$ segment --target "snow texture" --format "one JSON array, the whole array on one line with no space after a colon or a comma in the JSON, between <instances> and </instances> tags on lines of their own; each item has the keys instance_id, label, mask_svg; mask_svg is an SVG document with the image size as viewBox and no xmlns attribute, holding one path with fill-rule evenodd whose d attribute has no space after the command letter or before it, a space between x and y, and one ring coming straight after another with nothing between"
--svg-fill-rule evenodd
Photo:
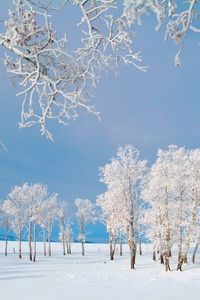
<instances>
[{"instance_id":1,"label":"snow texture","mask_svg":"<svg viewBox=\"0 0 200 300\"><path fill-rule=\"evenodd\" d=\"M129 259L128 246L124 246L124 256L120 257L117 252L116 261L110 261L109 256L108 245L92 244L86 244L86 257L81 257L81 244L76 244L72 245L72 255L62 256L62 245L58 243L52 243L52 257L43 257L42 253L43 247L42 243L38 243L38 260L35 264L29 261L28 252L28 243L24 242L22 244L23 256L21 260L17 257L17 242L9 242L8 256L4 257L3 252L4 246L4 242L0 242L0 299L13 300L36 300L44 299L53 300L57 299L62 300L66 299L73 300L96 300L127 299L157 300L190 299L195 300L200 299L200 267L197 262L195 265L189 263L182 273L175 271L176 265L172 263L173 272L165 272L159 262L152 262L152 256L151 245L143 245L143 249L144 255L137 258L136 270L130 270L129 265ZM13 254L13 248L16 248L16 254Z\"/></svg>"}]
</instances>

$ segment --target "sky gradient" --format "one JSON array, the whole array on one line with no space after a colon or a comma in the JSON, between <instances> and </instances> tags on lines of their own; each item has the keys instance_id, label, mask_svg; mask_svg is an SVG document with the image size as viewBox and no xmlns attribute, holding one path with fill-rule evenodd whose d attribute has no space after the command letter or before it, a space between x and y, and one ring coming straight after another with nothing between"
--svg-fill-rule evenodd
<instances>
[{"instance_id":1,"label":"sky gradient","mask_svg":"<svg viewBox=\"0 0 200 300\"><path fill-rule=\"evenodd\" d=\"M118 146L129 143L134 145L141 152L141 159L147 159L150 165L155 159L158 148L165 148L172 143L189 148L198 148L200 139L200 115L199 78L200 68L198 35L189 34L186 40L184 52L182 58L182 65L179 69L174 66L174 57L177 47L170 42L163 42L163 31L158 33L154 31L155 20L151 18L146 18L142 27L135 27L136 33L134 45L137 50L141 50L144 64L149 66L148 72L144 73L132 67L120 67L120 75L116 77L112 74L105 74L100 83L93 92L94 97L92 101L97 110L101 112L101 123L95 116L81 112L80 117L66 128L53 123L53 127L55 142L53 143L41 136L38 128L18 129L20 114L21 99L15 96L16 92L7 75L1 66L0 83L1 116L0 121L0 139L4 141L9 151L0 150L0 198L4 199L10 191L12 186L28 182L41 182L48 185L50 192L57 192L61 200L68 200L72 204L76 197L85 198L95 201L97 195L103 192L106 188L99 181L98 168L106 163L116 152ZM76 12L73 11L67 20L63 12L56 20L57 25L62 31L66 23L69 34L69 42L76 44L77 34L70 29L71 22L76 19ZM104 229L99 224L93 228L89 239L94 240L98 234L100 241L105 236ZM1 57L5 50L1 49ZM7 10L6 5L2 14Z\"/></svg>"}]
</instances>

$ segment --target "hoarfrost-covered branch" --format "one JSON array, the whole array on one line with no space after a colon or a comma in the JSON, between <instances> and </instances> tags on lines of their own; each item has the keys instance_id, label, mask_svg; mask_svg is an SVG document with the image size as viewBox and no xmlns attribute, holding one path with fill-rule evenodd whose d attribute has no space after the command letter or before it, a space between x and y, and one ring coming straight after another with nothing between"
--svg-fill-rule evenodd
<instances>
[{"instance_id":1,"label":"hoarfrost-covered branch","mask_svg":"<svg viewBox=\"0 0 200 300\"><path fill-rule=\"evenodd\" d=\"M140 53L133 51L131 46L132 40L125 15L116 18L111 14L113 9L115 9L115 1L73 1L72 3L81 10L82 16L79 26L81 26L83 38L80 42L80 47L69 53L67 37L59 38L50 21L50 13L55 9L53 1L45 1L25 0L27 1L14 0L14 10L9 10L9 18L5 22L5 32L0 35L0 44L10 51L9 57L7 54L4 62L7 70L17 82L21 88L17 95L23 97L21 116L20 127L28 127L39 124L42 135L46 135L47 138L53 139L52 134L49 130L49 120L56 120L62 124L67 125L70 120L74 120L78 117L79 111L81 108L98 116L100 115L88 101L90 87L95 87L101 76L103 70L108 70L116 71L119 63L132 64L141 70L146 70L140 65L141 59ZM62 8L69 2L64 0L61 4Z\"/></svg>"},{"instance_id":2,"label":"hoarfrost-covered branch","mask_svg":"<svg viewBox=\"0 0 200 300\"><path fill-rule=\"evenodd\" d=\"M142 24L142 15L148 15L153 12L156 16L157 21L156 30L160 29L163 23L166 24L166 28L165 37L166 40L170 38L177 44L179 45L179 49L175 57L175 65L179 66L181 64L180 59L182 53L185 35L190 30L195 32L199 32L195 25L199 18L199 8L198 1L194 0L185 1L184 3L172 0L124 0L125 14L129 21L130 26L134 23Z\"/></svg>"}]
</instances>

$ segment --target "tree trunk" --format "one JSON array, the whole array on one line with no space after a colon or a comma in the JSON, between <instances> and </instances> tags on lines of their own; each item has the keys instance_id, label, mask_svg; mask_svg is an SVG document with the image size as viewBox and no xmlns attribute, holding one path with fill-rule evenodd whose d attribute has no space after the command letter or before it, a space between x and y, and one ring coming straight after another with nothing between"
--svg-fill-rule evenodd
<instances>
[{"instance_id":1,"label":"tree trunk","mask_svg":"<svg viewBox=\"0 0 200 300\"><path fill-rule=\"evenodd\" d=\"M81 240L82 252L82 256L86 255L85 254L84 242L86 238L85 235L85 230L84 221L82 218L80 222L80 226Z\"/></svg>"},{"instance_id":2,"label":"tree trunk","mask_svg":"<svg viewBox=\"0 0 200 300\"><path fill-rule=\"evenodd\" d=\"M164 258L162 252L160 255L160 263L163 264L164 264Z\"/></svg>"},{"instance_id":3,"label":"tree trunk","mask_svg":"<svg viewBox=\"0 0 200 300\"><path fill-rule=\"evenodd\" d=\"M82 256L86 255L85 254L84 241L81 242L82 248Z\"/></svg>"},{"instance_id":4,"label":"tree trunk","mask_svg":"<svg viewBox=\"0 0 200 300\"><path fill-rule=\"evenodd\" d=\"M46 230L47 229L43 228L43 236L44 250L44 256L46 256Z\"/></svg>"},{"instance_id":5,"label":"tree trunk","mask_svg":"<svg viewBox=\"0 0 200 300\"><path fill-rule=\"evenodd\" d=\"M51 224L49 224L48 229L48 253L50 257L52 255L51 246Z\"/></svg>"},{"instance_id":6,"label":"tree trunk","mask_svg":"<svg viewBox=\"0 0 200 300\"><path fill-rule=\"evenodd\" d=\"M61 220L62 233L62 237L63 251L63 255L65 256L66 255L65 240L65 234L64 221L64 217L62 217Z\"/></svg>"},{"instance_id":7,"label":"tree trunk","mask_svg":"<svg viewBox=\"0 0 200 300\"><path fill-rule=\"evenodd\" d=\"M34 224L34 255L33 260L35 263L36 259L36 224Z\"/></svg>"},{"instance_id":8,"label":"tree trunk","mask_svg":"<svg viewBox=\"0 0 200 300\"><path fill-rule=\"evenodd\" d=\"M7 252L8 246L8 236L9 226L7 221L6 226L5 240L5 256L7 256L8 250Z\"/></svg>"},{"instance_id":9,"label":"tree trunk","mask_svg":"<svg viewBox=\"0 0 200 300\"><path fill-rule=\"evenodd\" d=\"M71 241L69 241L69 254L73 253L71 251Z\"/></svg>"},{"instance_id":10,"label":"tree trunk","mask_svg":"<svg viewBox=\"0 0 200 300\"><path fill-rule=\"evenodd\" d=\"M129 227L127 230L127 238L129 246L130 252L130 265L131 269L135 269L136 250L136 238L135 233L134 226L132 222L130 222Z\"/></svg>"},{"instance_id":11,"label":"tree trunk","mask_svg":"<svg viewBox=\"0 0 200 300\"><path fill-rule=\"evenodd\" d=\"M130 253L131 263L131 269L135 269L135 249L133 245L130 249Z\"/></svg>"},{"instance_id":12,"label":"tree trunk","mask_svg":"<svg viewBox=\"0 0 200 300\"><path fill-rule=\"evenodd\" d=\"M169 257L169 254L171 253L167 253L164 255L164 260L166 273L168 271L170 271Z\"/></svg>"},{"instance_id":13,"label":"tree trunk","mask_svg":"<svg viewBox=\"0 0 200 300\"><path fill-rule=\"evenodd\" d=\"M200 240L200 239L199 237L195 246L192 258L192 262L195 263L196 252L197 252L199 246Z\"/></svg>"},{"instance_id":14,"label":"tree trunk","mask_svg":"<svg viewBox=\"0 0 200 300\"><path fill-rule=\"evenodd\" d=\"M116 237L110 236L109 243L110 241L110 259L113 260L114 260L114 256L116 248Z\"/></svg>"},{"instance_id":15,"label":"tree trunk","mask_svg":"<svg viewBox=\"0 0 200 300\"><path fill-rule=\"evenodd\" d=\"M184 258L184 263L187 263L187 258L190 247L191 239L191 233L194 227L196 218L196 213L198 200L198 196L196 195L198 195L197 190L195 194L195 199L194 201L192 210L191 219L188 226L186 235L186 242ZM198 246L196 244L195 248L197 247L198 249ZM193 252L194 258L195 261L195 256ZM192 260L193 262L193 257ZM194 250L195 253L195 249Z\"/></svg>"},{"instance_id":16,"label":"tree trunk","mask_svg":"<svg viewBox=\"0 0 200 300\"><path fill-rule=\"evenodd\" d=\"M30 222L29 225L28 231L28 235L29 249L29 256L31 262L32 260L32 239L31 235L32 227L32 222Z\"/></svg>"},{"instance_id":17,"label":"tree trunk","mask_svg":"<svg viewBox=\"0 0 200 300\"><path fill-rule=\"evenodd\" d=\"M184 263L188 264L187 263L188 261L187 257L187 253L185 253L184 256Z\"/></svg>"},{"instance_id":18,"label":"tree trunk","mask_svg":"<svg viewBox=\"0 0 200 300\"><path fill-rule=\"evenodd\" d=\"M51 239L49 235L48 236L48 254L50 257L52 253L51 250Z\"/></svg>"},{"instance_id":19,"label":"tree trunk","mask_svg":"<svg viewBox=\"0 0 200 300\"><path fill-rule=\"evenodd\" d=\"M120 256L124 255L123 254L123 239L121 235L120 236Z\"/></svg>"},{"instance_id":20,"label":"tree trunk","mask_svg":"<svg viewBox=\"0 0 200 300\"><path fill-rule=\"evenodd\" d=\"M66 253L65 242L64 238L62 244L63 242L63 254L65 257Z\"/></svg>"},{"instance_id":21,"label":"tree trunk","mask_svg":"<svg viewBox=\"0 0 200 300\"><path fill-rule=\"evenodd\" d=\"M183 195L184 194L180 193L180 198L179 202L180 200L179 207L179 216L180 214L179 221L179 228L178 245L178 262L182 260L182 251L183 235L182 237L183 233L183 227L182 229L183 218ZM178 269L179 264L179 262L177 267Z\"/></svg>"},{"instance_id":22,"label":"tree trunk","mask_svg":"<svg viewBox=\"0 0 200 300\"><path fill-rule=\"evenodd\" d=\"M19 258L21 259L22 258L22 254L21 243L21 234L20 232L19 241Z\"/></svg>"},{"instance_id":23,"label":"tree trunk","mask_svg":"<svg viewBox=\"0 0 200 300\"><path fill-rule=\"evenodd\" d=\"M142 248L141 241L141 237L140 235L139 242L139 254L142 255Z\"/></svg>"},{"instance_id":24,"label":"tree trunk","mask_svg":"<svg viewBox=\"0 0 200 300\"><path fill-rule=\"evenodd\" d=\"M113 251L112 247L113 249L112 244L112 238L111 235L109 239L110 251L110 260L114 260L114 255Z\"/></svg>"},{"instance_id":25,"label":"tree trunk","mask_svg":"<svg viewBox=\"0 0 200 300\"><path fill-rule=\"evenodd\" d=\"M153 260L156 261L156 252L157 251L153 250Z\"/></svg>"},{"instance_id":26,"label":"tree trunk","mask_svg":"<svg viewBox=\"0 0 200 300\"><path fill-rule=\"evenodd\" d=\"M184 262L184 256L182 255L179 260L177 266L177 271L180 271L178 270L182 271L182 267Z\"/></svg>"},{"instance_id":27,"label":"tree trunk","mask_svg":"<svg viewBox=\"0 0 200 300\"><path fill-rule=\"evenodd\" d=\"M68 252L70 252L69 247L69 242L67 240L66 243L67 254L71 254Z\"/></svg>"}]
</instances>

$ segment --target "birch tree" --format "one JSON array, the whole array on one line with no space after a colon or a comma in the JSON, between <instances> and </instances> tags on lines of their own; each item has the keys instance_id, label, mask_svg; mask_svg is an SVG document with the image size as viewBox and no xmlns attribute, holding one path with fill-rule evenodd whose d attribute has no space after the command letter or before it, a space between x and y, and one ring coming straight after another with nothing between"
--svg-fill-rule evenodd
<instances>
[{"instance_id":1,"label":"birch tree","mask_svg":"<svg viewBox=\"0 0 200 300\"><path fill-rule=\"evenodd\" d=\"M200 161L200 152L199 148L194 150L190 150L189 155L189 168L188 191L188 199L186 212L187 220L185 227L185 245L184 249L183 258L184 262L187 262L187 259L189 251L191 244L191 242L194 242L199 239L200 225L200 220L199 216L200 212ZM195 255L193 253L193 262L194 260ZM198 241L197 244L198 246Z\"/></svg>"},{"instance_id":2,"label":"birch tree","mask_svg":"<svg viewBox=\"0 0 200 300\"><path fill-rule=\"evenodd\" d=\"M94 223L96 217L95 216L95 206L91 201L87 199L82 199L78 198L76 199L75 200L76 212L76 216L78 220L79 229L79 233L78 238L80 240L82 248L82 256L86 255L85 254L85 249L84 245L86 240L87 231L86 229L86 225L89 223Z\"/></svg>"},{"instance_id":3,"label":"birch tree","mask_svg":"<svg viewBox=\"0 0 200 300\"><path fill-rule=\"evenodd\" d=\"M106 226L107 231L109 234L110 255L110 259L114 261L114 257L116 249L117 237L120 236L120 253L122 253L122 246L121 244L122 236L125 232L126 228L125 215L124 207L121 204L121 200L123 196L120 190L116 190L109 190L102 194L97 197L97 204L101 209L100 218L101 222L105 224Z\"/></svg>"},{"instance_id":4,"label":"birch tree","mask_svg":"<svg viewBox=\"0 0 200 300\"><path fill-rule=\"evenodd\" d=\"M10 216L3 208L3 204L2 207L0 209L0 222L1 226L3 226L5 230L5 249L4 253L6 257L8 253L8 236L10 229L11 231L11 225Z\"/></svg>"},{"instance_id":5,"label":"birch tree","mask_svg":"<svg viewBox=\"0 0 200 300\"><path fill-rule=\"evenodd\" d=\"M149 203L150 207L147 211L147 217L149 229L149 236L152 241L153 239L153 258L155 261L156 252L160 252L160 261L165 264L166 271L170 270L170 265L169 260L171 256L171 249L173 244L174 238L174 214L172 197L171 174L171 162L170 157L168 152L160 149L157 154L157 160L153 165L143 187L142 195L145 201Z\"/></svg>"},{"instance_id":6,"label":"birch tree","mask_svg":"<svg viewBox=\"0 0 200 300\"><path fill-rule=\"evenodd\" d=\"M66 246L67 248L67 254L71 254L71 244L69 220L69 205L67 201L63 201L58 203L58 210L57 214L59 219L60 233L60 239L62 243L63 249L63 255L66 255Z\"/></svg>"},{"instance_id":7,"label":"birch tree","mask_svg":"<svg viewBox=\"0 0 200 300\"><path fill-rule=\"evenodd\" d=\"M141 59L140 52L135 51L132 47L132 39L126 16L124 15L123 10L119 10L118 16L115 16L115 1L92 1L63 1L62 7L68 12L68 5L73 5L80 16L80 21L78 25L80 33L80 40L79 47L76 48L70 45L66 34L63 38L57 33L50 20L52 14L55 15L60 10L53 7L53 2L29 0L14 0L8 13L8 17L4 24L0 34L0 43L7 51L4 64L11 77L16 81L18 89L17 96L23 97L22 103L20 127L28 127L36 125L40 127L41 134L53 140L52 134L49 130L49 121L54 120L61 124L66 125L71 121L78 117L79 112L82 108L98 116L94 106L89 104L88 97L91 87L95 87L101 76L103 70L110 70L115 71L120 63L133 65L142 70L146 69L140 65ZM77 29L77 24L73 24L76 31ZM69 52L69 48L74 49Z\"/></svg>"},{"instance_id":8,"label":"birch tree","mask_svg":"<svg viewBox=\"0 0 200 300\"><path fill-rule=\"evenodd\" d=\"M136 249L136 234L138 226L138 221L139 215L138 215L140 203L139 190L139 185L144 173L146 165L146 161L139 161L139 152L134 146L130 145L126 145L123 147L119 147L116 157L112 159L110 164L105 165L104 167L100 168L101 176L101 181L105 183L109 189L117 189L119 188L123 196L121 199L125 211L124 216L127 224L126 229L126 237L129 245L130 251L130 263L131 269L135 269Z\"/></svg>"},{"instance_id":9,"label":"birch tree","mask_svg":"<svg viewBox=\"0 0 200 300\"><path fill-rule=\"evenodd\" d=\"M35 263L36 259L36 255L37 249L36 250L37 238L37 226L38 226L40 221L43 203L48 199L48 195L47 186L40 184L35 184L29 188L32 196L33 208L33 212L31 222L32 220L33 226L33 233L34 251L33 260Z\"/></svg>"},{"instance_id":10,"label":"birch tree","mask_svg":"<svg viewBox=\"0 0 200 300\"><path fill-rule=\"evenodd\" d=\"M27 217L26 213L26 209L25 205L26 201L26 193L28 186L27 182L21 186L17 186L12 189L8 196L8 199L4 201L3 205L3 209L6 213L10 215L12 229L16 235L19 243L19 258L22 258L22 251L21 244L22 236L22 232L25 226L26 222L26 217Z\"/></svg>"},{"instance_id":11,"label":"birch tree","mask_svg":"<svg viewBox=\"0 0 200 300\"><path fill-rule=\"evenodd\" d=\"M41 209L41 215L40 213L41 218L40 219L41 226L43 227L44 247L44 254L46 257L46 235L47 233L48 247L48 255L50 256L52 255L51 242L52 232L54 221L57 219L58 215L58 209L57 194L53 194L49 196L48 196L47 200L43 201Z\"/></svg>"},{"instance_id":12,"label":"birch tree","mask_svg":"<svg viewBox=\"0 0 200 300\"><path fill-rule=\"evenodd\" d=\"M71 223L69 220L65 228L65 236L66 242L67 254L71 254L72 252L71 246L72 244L72 238L73 232L71 227Z\"/></svg>"}]
</instances>

